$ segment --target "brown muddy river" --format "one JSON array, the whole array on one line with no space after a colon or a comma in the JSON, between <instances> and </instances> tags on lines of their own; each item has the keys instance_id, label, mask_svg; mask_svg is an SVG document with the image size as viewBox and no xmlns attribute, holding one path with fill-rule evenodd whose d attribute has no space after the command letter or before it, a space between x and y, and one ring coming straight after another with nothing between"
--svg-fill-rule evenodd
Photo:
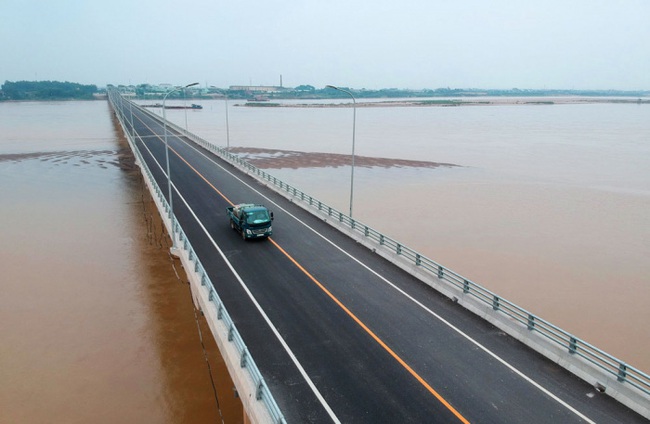
<instances>
[{"instance_id":1,"label":"brown muddy river","mask_svg":"<svg viewBox=\"0 0 650 424\"><path fill-rule=\"evenodd\" d=\"M114 125L106 102L40 103L0 104L3 119L0 146L0 215L2 219L0 323L0 422L5 423L170 423L243 422L241 407L205 321L195 314L186 278L177 279L168 250L168 239L138 172L133 170L127 145Z\"/></svg>"},{"instance_id":2,"label":"brown muddy river","mask_svg":"<svg viewBox=\"0 0 650 424\"><path fill-rule=\"evenodd\" d=\"M137 172L133 171L120 130L114 124L106 101L0 103L0 216L1 220L0 277L0 423L70 422L120 423L165 423L242 422L241 409L205 323L195 314L186 280L176 277L165 233ZM650 368L650 307L650 181L649 108L643 106L573 105L545 107L435 108L373 108L358 111L357 153L361 158L355 176L355 217L602 349L647 372ZM343 211L348 211L350 113L348 109L230 108L230 143L276 176ZM213 142L225 145L223 101L206 101L202 111L168 111L168 118ZM422 225L404 225L403 207L413 210L408 220Z\"/></svg>"}]
</instances>

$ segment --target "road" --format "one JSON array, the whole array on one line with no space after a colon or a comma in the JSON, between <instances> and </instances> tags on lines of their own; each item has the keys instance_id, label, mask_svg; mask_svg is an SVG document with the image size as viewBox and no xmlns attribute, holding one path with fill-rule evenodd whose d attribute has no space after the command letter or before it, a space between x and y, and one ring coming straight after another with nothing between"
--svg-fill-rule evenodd
<instances>
[{"instance_id":1,"label":"road","mask_svg":"<svg viewBox=\"0 0 650 424\"><path fill-rule=\"evenodd\" d=\"M649 422L595 389L342 234L320 220L203 149L175 134L168 128L174 212L195 249L288 422L423 423L620 423ZM244 241L230 228L225 207L244 202L265 204L274 212L273 235L269 240ZM133 108L137 145L159 185L166 191L165 152L161 122Z\"/></svg>"}]
</instances>

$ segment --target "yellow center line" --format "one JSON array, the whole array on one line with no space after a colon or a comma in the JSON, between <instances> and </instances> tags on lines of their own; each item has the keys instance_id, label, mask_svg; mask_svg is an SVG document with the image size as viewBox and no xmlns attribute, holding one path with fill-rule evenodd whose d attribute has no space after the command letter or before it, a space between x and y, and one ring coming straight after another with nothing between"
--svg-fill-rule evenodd
<instances>
[{"instance_id":1,"label":"yellow center line","mask_svg":"<svg viewBox=\"0 0 650 424\"><path fill-rule=\"evenodd\" d=\"M175 154L192 170L217 193L228 203L232 206L235 204L229 199L220 191L205 177L197 170L184 158L175 150L170 147L168 148Z\"/></svg>"},{"instance_id":2,"label":"yellow center line","mask_svg":"<svg viewBox=\"0 0 650 424\"><path fill-rule=\"evenodd\" d=\"M448 409L462 422L467 424L470 423L414 370L360 319L352 312L334 295L321 283L312 275L296 260L279 245L274 240L269 239L276 248L280 251L300 270L329 297L351 318L366 332L405 369Z\"/></svg>"},{"instance_id":3,"label":"yellow center line","mask_svg":"<svg viewBox=\"0 0 650 424\"><path fill-rule=\"evenodd\" d=\"M232 206L235 204L231 201L222 193L209 181L174 149L171 146L167 145L169 149L202 179L217 193ZM152 137L158 138L162 142L164 143L164 139L150 128L140 117L136 118L149 129L152 133ZM177 137L176 134L172 136Z\"/></svg>"},{"instance_id":4,"label":"yellow center line","mask_svg":"<svg viewBox=\"0 0 650 424\"><path fill-rule=\"evenodd\" d=\"M463 423L469 424L469 421L463 416L432 387L414 370L360 319L351 311L334 295L321 283L312 275L295 259L269 236L269 241L284 255L305 275L325 293L329 297L351 318L386 351L424 387L441 403ZM180 159L204 181L221 197L232 206L235 204L231 201L175 150L169 147Z\"/></svg>"}]
</instances>

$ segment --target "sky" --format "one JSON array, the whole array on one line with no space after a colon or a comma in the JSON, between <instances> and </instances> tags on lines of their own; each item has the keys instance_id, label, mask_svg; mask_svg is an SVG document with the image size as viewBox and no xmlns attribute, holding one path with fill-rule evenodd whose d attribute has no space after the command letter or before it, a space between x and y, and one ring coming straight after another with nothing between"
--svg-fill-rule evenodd
<instances>
[{"instance_id":1,"label":"sky","mask_svg":"<svg viewBox=\"0 0 650 424\"><path fill-rule=\"evenodd\" d=\"M359 89L399 88L404 89L468 88L501 89L650 90L650 0L302 0L47 0L0 0L0 82L26 80L56 80L98 85L117 84L165 83L183 85L197 81L203 86L228 87L232 85L281 85L288 87L308 84L320 89L328 84Z\"/></svg>"}]
</instances>

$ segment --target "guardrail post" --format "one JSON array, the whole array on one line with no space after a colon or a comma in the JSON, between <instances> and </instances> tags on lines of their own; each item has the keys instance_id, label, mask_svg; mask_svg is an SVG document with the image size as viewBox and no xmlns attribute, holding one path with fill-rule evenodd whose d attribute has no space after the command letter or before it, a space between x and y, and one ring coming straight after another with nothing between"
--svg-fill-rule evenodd
<instances>
[{"instance_id":1,"label":"guardrail post","mask_svg":"<svg viewBox=\"0 0 650 424\"><path fill-rule=\"evenodd\" d=\"M420 254L416 254L415 261L416 266L420 266L421 264L421 256Z\"/></svg>"},{"instance_id":2,"label":"guardrail post","mask_svg":"<svg viewBox=\"0 0 650 424\"><path fill-rule=\"evenodd\" d=\"M577 346L577 340L575 337L571 336L569 342L569 353L572 354L576 353L578 347Z\"/></svg>"},{"instance_id":3,"label":"guardrail post","mask_svg":"<svg viewBox=\"0 0 650 424\"><path fill-rule=\"evenodd\" d=\"M221 302L218 306L217 311L217 319L220 320L223 318L223 310L224 308L222 303Z\"/></svg>"},{"instance_id":4,"label":"guardrail post","mask_svg":"<svg viewBox=\"0 0 650 424\"><path fill-rule=\"evenodd\" d=\"M535 325L535 316L531 314L529 314L528 317L527 326L528 330L533 330Z\"/></svg>"},{"instance_id":5,"label":"guardrail post","mask_svg":"<svg viewBox=\"0 0 650 424\"><path fill-rule=\"evenodd\" d=\"M439 279L442 279L444 275L444 271L443 267L439 265L438 268L438 273L437 275Z\"/></svg>"},{"instance_id":6,"label":"guardrail post","mask_svg":"<svg viewBox=\"0 0 650 424\"><path fill-rule=\"evenodd\" d=\"M364 236L367 237L369 236L369 229L366 225L364 231Z\"/></svg>"},{"instance_id":7,"label":"guardrail post","mask_svg":"<svg viewBox=\"0 0 650 424\"><path fill-rule=\"evenodd\" d=\"M498 310L500 306L500 299L499 297L495 295L493 298L493 306L492 304L493 310Z\"/></svg>"},{"instance_id":8,"label":"guardrail post","mask_svg":"<svg viewBox=\"0 0 650 424\"><path fill-rule=\"evenodd\" d=\"M627 374L627 365L623 363L620 363L619 366L618 371L618 375L617 380L620 382L622 382L626 380Z\"/></svg>"},{"instance_id":9,"label":"guardrail post","mask_svg":"<svg viewBox=\"0 0 650 424\"><path fill-rule=\"evenodd\" d=\"M209 290L209 295L208 299L209 301L213 301L214 299L214 288L211 288L210 292Z\"/></svg>"},{"instance_id":10,"label":"guardrail post","mask_svg":"<svg viewBox=\"0 0 650 424\"><path fill-rule=\"evenodd\" d=\"M469 281L465 279L463 282L463 293L469 293L470 289L470 283Z\"/></svg>"},{"instance_id":11,"label":"guardrail post","mask_svg":"<svg viewBox=\"0 0 650 424\"><path fill-rule=\"evenodd\" d=\"M256 398L258 401L263 399L262 398L264 385L264 380L262 379L261 378L257 386L256 394Z\"/></svg>"},{"instance_id":12,"label":"guardrail post","mask_svg":"<svg viewBox=\"0 0 650 424\"><path fill-rule=\"evenodd\" d=\"M385 236L382 234L380 234L379 240L379 244L382 245L386 244L385 243Z\"/></svg>"},{"instance_id":13,"label":"guardrail post","mask_svg":"<svg viewBox=\"0 0 650 424\"><path fill-rule=\"evenodd\" d=\"M396 254L399 255L401 254L402 248L401 244L397 244L396 247Z\"/></svg>"},{"instance_id":14,"label":"guardrail post","mask_svg":"<svg viewBox=\"0 0 650 424\"><path fill-rule=\"evenodd\" d=\"M228 341L233 341L234 337L234 325L232 322L228 330Z\"/></svg>"},{"instance_id":15,"label":"guardrail post","mask_svg":"<svg viewBox=\"0 0 650 424\"><path fill-rule=\"evenodd\" d=\"M244 349L242 352L240 362L240 366L241 368L245 368L247 364L248 350L249 349L245 348Z\"/></svg>"}]
</instances>

